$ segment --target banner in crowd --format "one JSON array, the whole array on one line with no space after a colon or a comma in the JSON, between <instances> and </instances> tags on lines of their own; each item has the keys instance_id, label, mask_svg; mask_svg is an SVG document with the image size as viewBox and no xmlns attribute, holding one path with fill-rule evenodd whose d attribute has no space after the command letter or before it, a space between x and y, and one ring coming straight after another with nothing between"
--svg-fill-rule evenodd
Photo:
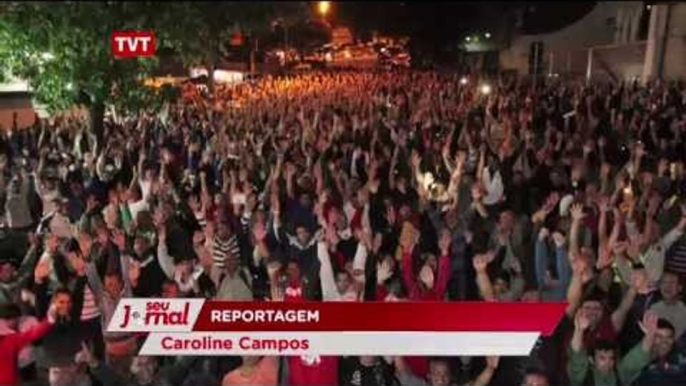
<instances>
[{"instance_id":1,"label":"banner in crowd","mask_svg":"<svg viewBox=\"0 0 686 386\"><path fill-rule=\"evenodd\" d=\"M551 335L562 317L566 306L562 303L421 302L309 302L299 303L267 302L226 302L201 299L132 299L121 300L107 329L112 332L148 333L140 355L428 355L490 355L513 356L528 355L539 337Z\"/></svg>"}]
</instances>

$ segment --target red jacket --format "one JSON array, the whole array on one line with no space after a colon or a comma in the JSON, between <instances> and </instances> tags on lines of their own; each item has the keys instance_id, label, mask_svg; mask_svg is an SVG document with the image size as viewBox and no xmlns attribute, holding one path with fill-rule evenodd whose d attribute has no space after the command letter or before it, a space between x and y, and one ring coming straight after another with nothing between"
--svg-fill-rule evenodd
<instances>
[{"instance_id":1,"label":"red jacket","mask_svg":"<svg viewBox=\"0 0 686 386\"><path fill-rule=\"evenodd\" d=\"M44 321L26 331L2 336L0 336L0 385L18 385L20 381L18 371L18 360L19 352L25 347L46 335L52 325L48 322Z\"/></svg>"},{"instance_id":2,"label":"red jacket","mask_svg":"<svg viewBox=\"0 0 686 386\"><path fill-rule=\"evenodd\" d=\"M339 384L338 373L338 357L325 356L317 357L313 363L307 363L303 357L296 356L288 357L289 370L288 384L294 386L335 386Z\"/></svg>"},{"instance_id":3,"label":"red jacket","mask_svg":"<svg viewBox=\"0 0 686 386\"><path fill-rule=\"evenodd\" d=\"M408 296L410 300L435 301L443 301L450 274L450 256L440 256L438 264L438 268L433 289L429 290L421 288L415 279L412 268L412 254L403 253L402 272L405 285L408 291Z\"/></svg>"}]
</instances>

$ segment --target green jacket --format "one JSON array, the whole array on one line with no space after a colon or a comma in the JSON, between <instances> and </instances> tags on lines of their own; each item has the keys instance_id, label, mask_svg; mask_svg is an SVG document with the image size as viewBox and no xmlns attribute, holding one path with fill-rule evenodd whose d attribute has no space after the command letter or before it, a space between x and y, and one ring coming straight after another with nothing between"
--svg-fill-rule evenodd
<instances>
[{"instance_id":1,"label":"green jacket","mask_svg":"<svg viewBox=\"0 0 686 386\"><path fill-rule=\"evenodd\" d=\"M626 354L619 362L616 366L616 371L608 373L599 372L591 362L585 348L576 353L570 347L567 369L570 380L572 386L577 386L588 385L588 378L592 376L593 383L590 385L599 386L625 386L630 384L650 362L650 353L644 350L640 342ZM592 375L588 373L592 371Z\"/></svg>"}]
</instances>

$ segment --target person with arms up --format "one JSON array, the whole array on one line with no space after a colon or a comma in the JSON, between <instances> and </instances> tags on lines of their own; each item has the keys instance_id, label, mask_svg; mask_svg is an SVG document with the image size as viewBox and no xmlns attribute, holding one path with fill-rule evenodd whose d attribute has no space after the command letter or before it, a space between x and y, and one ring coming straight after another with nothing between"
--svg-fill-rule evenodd
<instances>
[{"instance_id":1,"label":"person with arms up","mask_svg":"<svg viewBox=\"0 0 686 386\"><path fill-rule=\"evenodd\" d=\"M449 363L446 359L440 358L432 358L429 363L429 372L426 380L420 379L413 375L409 368L405 363L402 357L395 357L396 374L402 386L450 386L454 385ZM464 386L487 386L490 382L499 365L499 357L486 357L486 368L474 379Z\"/></svg>"},{"instance_id":2,"label":"person with arms up","mask_svg":"<svg viewBox=\"0 0 686 386\"><path fill-rule=\"evenodd\" d=\"M631 383L649 363L651 351L656 338L658 327L658 317L653 313L647 312L644 316L641 328L645 334L643 340L626 354L621 360L617 361L617 350L614 344L601 341L597 343L590 359L584 345L584 331L590 327L590 320L582 308L575 317L575 328L570 347L569 361L567 366L567 370L572 386L590 385L595 386L606 385L613 386L626 385Z\"/></svg>"},{"instance_id":3,"label":"person with arms up","mask_svg":"<svg viewBox=\"0 0 686 386\"><path fill-rule=\"evenodd\" d=\"M19 327L18 322L21 315L21 311L17 305L12 303L4 303L0 305L0 385L12 386L20 384L19 363L19 358L21 350L42 338L48 333L52 325L50 321L46 320L36 325L25 331L18 332Z\"/></svg>"}]
</instances>

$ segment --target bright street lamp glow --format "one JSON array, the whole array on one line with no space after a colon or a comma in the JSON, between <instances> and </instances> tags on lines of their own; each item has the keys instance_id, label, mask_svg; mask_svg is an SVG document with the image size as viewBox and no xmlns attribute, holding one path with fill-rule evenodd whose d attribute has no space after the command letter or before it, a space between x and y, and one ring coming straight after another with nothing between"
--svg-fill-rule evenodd
<instances>
[{"instance_id":1,"label":"bright street lamp glow","mask_svg":"<svg viewBox=\"0 0 686 386\"><path fill-rule=\"evenodd\" d=\"M330 4L331 5L329 1L322 1L318 2L318 9L319 13L325 16L329 12L330 8Z\"/></svg>"},{"instance_id":2,"label":"bright street lamp glow","mask_svg":"<svg viewBox=\"0 0 686 386\"><path fill-rule=\"evenodd\" d=\"M469 36L468 36L464 39L468 42L472 41L471 40L471 37Z\"/></svg>"},{"instance_id":3,"label":"bright street lamp glow","mask_svg":"<svg viewBox=\"0 0 686 386\"><path fill-rule=\"evenodd\" d=\"M490 39L491 35L489 32L486 32L484 35L486 39Z\"/></svg>"},{"instance_id":4,"label":"bright street lamp glow","mask_svg":"<svg viewBox=\"0 0 686 386\"><path fill-rule=\"evenodd\" d=\"M491 86L487 84L483 84L485 85L482 85L480 90L482 94L487 95L491 93Z\"/></svg>"},{"instance_id":5,"label":"bright street lamp glow","mask_svg":"<svg viewBox=\"0 0 686 386\"><path fill-rule=\"evenodd\" d=\"M466 85L468 83L468 79L466 77L462 77L460 80L460 84L462 85Z\"/></svg>"}]
</instances>

